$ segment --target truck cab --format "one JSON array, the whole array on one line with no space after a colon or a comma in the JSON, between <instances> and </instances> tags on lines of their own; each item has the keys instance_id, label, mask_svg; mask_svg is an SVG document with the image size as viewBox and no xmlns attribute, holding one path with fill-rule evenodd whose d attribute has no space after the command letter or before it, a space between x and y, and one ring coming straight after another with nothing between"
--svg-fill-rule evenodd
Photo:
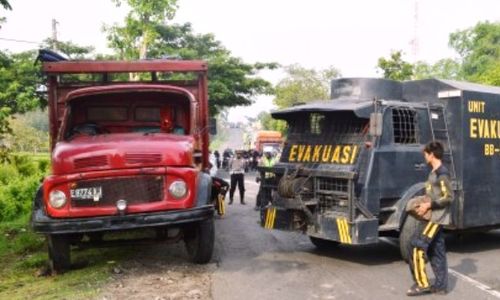
<instances>
[{"instance_id":1,"label":"truck cab","mask_svg":"<svg viewBox=\"0 0 500 300\"><path fill-rule=\"evenodd\" d=\"M197 263L206 263L211 259L214 240L212 178L205 172L209 167L208 144L208 131L207 63L200 61L180 61L154 60L129 62L121 61L70 61L44 62L42 68L48 79L49 110L52 172L44 180L35 198L31 224L35 231L47 236L49 247L49 259L53 270L58 272L70 268L70 246L97 238L102 241L102 236L110 232L149 228L156 230L159 239L184 240L190 259ZM172 73L187 80L171 79Z\"/></svg>"}]
</instances>

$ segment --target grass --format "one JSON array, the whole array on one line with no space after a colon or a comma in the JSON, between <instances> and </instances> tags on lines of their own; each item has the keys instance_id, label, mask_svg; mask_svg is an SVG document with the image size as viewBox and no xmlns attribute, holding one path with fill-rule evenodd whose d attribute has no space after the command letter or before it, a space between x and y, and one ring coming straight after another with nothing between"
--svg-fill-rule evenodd
<instances>
[{"instance_id":1,"label":"grass","mask_svg":"<svg viewBox=\"0 0 500 300\"><path fill-rule=\"evenodd\" d=\"M0 299L62 299L86 299L97 296L100 291L100 287L110 278L111 271L116 265L132 256L137 250L132 247L127 247L99 249L91 249L80 251L76 249L72 249L72 262L84 261L88 263L83 268L74 270L55 276L37 276L40 272L46 268L48 262L46 241L44 237L33 232L27 227L28 219L25 217L15 221L0 223L0 264L2 268L0 275Z\"/></svg>"}]
</instances>

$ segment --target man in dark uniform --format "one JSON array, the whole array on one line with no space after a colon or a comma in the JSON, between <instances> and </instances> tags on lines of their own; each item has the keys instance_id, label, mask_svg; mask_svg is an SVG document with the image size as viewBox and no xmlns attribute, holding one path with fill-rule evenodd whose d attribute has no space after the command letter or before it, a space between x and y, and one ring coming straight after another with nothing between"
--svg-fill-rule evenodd
<instances>
[{"instance_id":1,"label":"man in dark uniform","mask_svg":"<svg viewBox=\"0 0 500 300\"><path fill-rule=\"evenodd\" d=\"M242 156L241 152L237 152L236 157L232 159L229 163L230 175L230 199L229 204L231 205L233 202L233 196L237 185L239 190L240 196L240 203L245 206L244 195L245 191L244 182L244 177L245 167L246 163Z\"/></svg>"},{"instance_id":2,"label":"man in dark uniform","mask_svg":"<svg viewBox=\"0 0 500 300\"><path fill-rule=\"evenodd\" d=\"M424 149L424 155L426 162L433 168L425 185L426 193L420 202L414 207L416 215L420 216L425 222L424 230L421 232L416 232L412 238L410 252L408 256L410 269L415 284L407 291L407 296L414 296L429 293L447 294L448 271L445 244L443 232L443 225L449 225L451 222L450 207L453 200L453 194L449 171L442 163L443 152L444 152L442 144L434 141L426 145ZM436 279L433 285L431 286L426 272L425 263L429 260Z\"/></svg>"}]
</instances>

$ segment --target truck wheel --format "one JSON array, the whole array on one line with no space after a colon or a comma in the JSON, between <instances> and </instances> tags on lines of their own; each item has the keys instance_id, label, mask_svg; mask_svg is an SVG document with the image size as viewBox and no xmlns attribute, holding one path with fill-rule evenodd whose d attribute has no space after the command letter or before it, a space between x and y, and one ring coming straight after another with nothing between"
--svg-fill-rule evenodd
<instances>
[{"instance_id":1,"label":"truck wheel","mask_svg":"<svg viewBox=\"0 0 500 300\"><path fill-rule=\"evenodd\" d=\"M402 258L406 261L408 261L408 255L411 248L411 244L410 246L411 239L416 232L422 232L423 228L422 222L410 215L407 215L403 225L400 231L399 239L400 251Z\"/></svg>"},{"instance_id":2,"label":"truck wheel","mask_svg":"<svg viewBox=\"0 0 500 300\"><path fill-rule=\"evenodd\" d=\"M339 245L339 242L335 241L329 240L324 239L311 236L309 236L310 240L314 246L320 250L327 250L335 247Z\"/></svg>"},{"instance_id":3,"label":"truck wheel","mask_svg":"<svg viewBox=\"0 0 500 300\"><path fill-rule=\"evenodd\" d=\"M47 235L48 245L48 251L50 267L53 272L57 273L61 273L69 269L71 264L70 257L70 242L65 235Z\"/></svg>"},{"instance_id":4,"label":"truck wheel","mask_svg":"<svg viewBox=\"0 0 500 300\"><path fill-rule=\"evenodd\" d=\"M195 263L202 264L208 263L212 256L214 245L214 237L215 233L214 226L214 222L212 218L204 220L187 227L184 230L184 240L187 252L191 261Z\"/></svg>"}]
</instances>

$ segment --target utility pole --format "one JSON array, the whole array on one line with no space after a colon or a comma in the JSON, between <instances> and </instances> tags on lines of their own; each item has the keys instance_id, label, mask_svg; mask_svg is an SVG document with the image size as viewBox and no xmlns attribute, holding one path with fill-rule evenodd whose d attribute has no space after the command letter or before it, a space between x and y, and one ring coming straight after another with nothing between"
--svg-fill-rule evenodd
<instances>
[{"instance_id":1,"label":"utility pole","mask_svg":"<svg viewBox=\"0 0 500 300\"><path fill-rule=\"evenodd\" d=\"M418 61L419 57L419 38L418 34L419 16L419 8L418 1L420 0L414 0L414 19L413 38L411 42L413 59L415 64Z\"/></svg>"},{"instance_id":2,"label":"utility pole","mask_svg":"<svg viewBox=\"0 0 500 300\"><path fill-rule=\"evenodd\" d=\"M57 26L59 23L56 19L52 19L52 47L54 51L57 51Z\"/></svg>"}]
</instances>

